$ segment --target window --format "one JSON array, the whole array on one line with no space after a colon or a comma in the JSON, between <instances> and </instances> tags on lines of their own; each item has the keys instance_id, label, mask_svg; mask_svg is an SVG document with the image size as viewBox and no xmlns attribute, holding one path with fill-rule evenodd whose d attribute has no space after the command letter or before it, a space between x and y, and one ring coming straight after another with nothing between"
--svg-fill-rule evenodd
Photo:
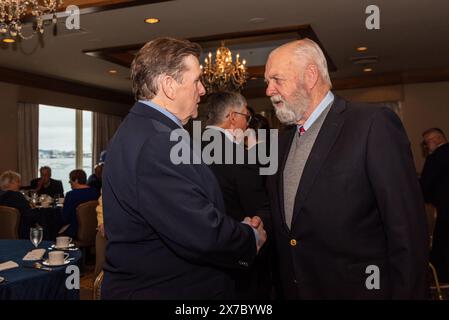
<instances>
[{"instance_id":1,"label":"window","mask_svg":"<svg viewBox=\"0 0 449 320\"><path fill-rule=\"evenodd\" d=\"M52 170L52 178L57 179L62 181L65 192L70 191L69 176L69 172L77 168L82 168L88 176L92 173L92 112L44 105L39 105L39 155L38 168L45 166L49 166Z\"/></svg>"}]
</instances>

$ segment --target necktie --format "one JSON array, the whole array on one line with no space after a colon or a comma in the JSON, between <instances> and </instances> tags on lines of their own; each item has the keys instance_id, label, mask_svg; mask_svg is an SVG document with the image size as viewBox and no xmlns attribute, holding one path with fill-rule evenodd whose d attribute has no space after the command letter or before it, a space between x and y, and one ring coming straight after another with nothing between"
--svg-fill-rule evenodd
<instances>
[{"instance_id":1,"label":"necktie","mask_svg":"<svg viewBox=\"0 0 449 320\"><path fill-rule=\"evenodd\" d=\"M303 126L300 126L298 130L300 136L304 134L305 132L305 130Z\"/></svg>"}]
</instances>

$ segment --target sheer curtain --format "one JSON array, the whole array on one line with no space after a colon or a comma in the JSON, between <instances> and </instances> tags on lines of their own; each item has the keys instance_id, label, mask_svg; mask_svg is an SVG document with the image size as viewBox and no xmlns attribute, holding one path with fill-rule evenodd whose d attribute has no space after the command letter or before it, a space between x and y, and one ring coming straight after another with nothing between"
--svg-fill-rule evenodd
<instances>
[{"instance_id":1,"label":"sheer curtain","mask_svg":"<svg viewBox=\"0 0 449 320\"><path fill-rule=\"evenodd\" d=\"M30 103L19 102L17 106L18 110L18 168L22 178L22 185L27 186L32 179L36 177L38 168L38 158L39 116L39 105Z\"/></svg>"},{"instance_id":2,"label":"sheer curtain","mask_svg":"<svg viewBox=\"0 0 449 320\"><path fill-rule=\"evenodd\" d=\"M93 112L93 154L92 156L93 166L98 162L101 151L106 149L110 140L118 128L122 120L122 117Z\"/></svg>"}]
</instances>

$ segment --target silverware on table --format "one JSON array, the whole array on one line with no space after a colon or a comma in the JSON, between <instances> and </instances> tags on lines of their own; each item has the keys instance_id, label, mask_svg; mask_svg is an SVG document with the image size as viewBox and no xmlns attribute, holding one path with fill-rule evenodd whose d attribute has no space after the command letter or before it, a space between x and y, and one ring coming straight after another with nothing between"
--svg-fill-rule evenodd
<instances>
[{"instance_id":1,"label":"silverware on table","mask_svg":"<svg viewBox=\"0 0 449 320\"><path fill-rule=\"evenodd\" d=\"M47 267L43 266L41 263L37 262L36 262L31 265L24 265L24 267L28 268L32 268L40 270L48 271L52 271L54 269Z\"/></svg>"}]
</instances>

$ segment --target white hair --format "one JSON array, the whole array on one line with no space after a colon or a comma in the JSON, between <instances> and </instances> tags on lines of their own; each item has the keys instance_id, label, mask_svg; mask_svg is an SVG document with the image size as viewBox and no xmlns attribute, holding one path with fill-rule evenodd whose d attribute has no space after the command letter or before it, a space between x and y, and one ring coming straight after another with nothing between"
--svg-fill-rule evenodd
<instances>
[{"instance_id":1,"label":"white hair","mask_svg":"<svg viewBox=\"0 0 449 320\"><path fill-rule=\"evenodd\" d=\"M21 175L18 173L10 170L3 172L0 176L0 189L4 190L9 187L12 182L21 180Z\"/></svg>"},{"instance_id":2,"label":"white hair","mask_svg":"<svg viewBox=\"0 0 449 320\"><path fill-rule=\"evenodd\" d=\"M311 63L316 65L323 81L331 87L332 85L329 75L328 71L327 62L323 52L317 43L312 40L306 38L292 43L295 45L294 52L298 61L303 63L305 66Z\"/></svg>"}]
</instances>

